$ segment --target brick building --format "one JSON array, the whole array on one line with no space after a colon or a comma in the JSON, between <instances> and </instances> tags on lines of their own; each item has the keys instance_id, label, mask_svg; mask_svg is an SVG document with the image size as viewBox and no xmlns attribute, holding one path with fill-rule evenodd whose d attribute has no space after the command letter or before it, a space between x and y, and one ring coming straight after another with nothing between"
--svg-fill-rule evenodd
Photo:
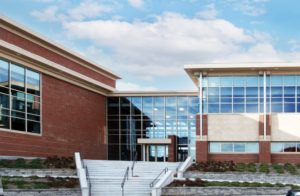
<instances>
[{"instance_id":1,"label":"brick building","mask_svg":"<svg viewBox=\"0 0 300 196\"><path fill-rule=\"evenodd\" d=\"M117 74L41 36L1 15L0 25L0 155L45 157L53 155L70 156L78 150L86 158L120 160L132 160L136 155L139 160L152 161L180 161L191 155L196 161L216 160L233 160L239 162L300 162L300 133L299 129L300 95L300 65L295 63L211 64L186 65L185 70L198 88L198 92L120 92L115 89L116 80L120 78Z\"/></svg>"}]
</instances>

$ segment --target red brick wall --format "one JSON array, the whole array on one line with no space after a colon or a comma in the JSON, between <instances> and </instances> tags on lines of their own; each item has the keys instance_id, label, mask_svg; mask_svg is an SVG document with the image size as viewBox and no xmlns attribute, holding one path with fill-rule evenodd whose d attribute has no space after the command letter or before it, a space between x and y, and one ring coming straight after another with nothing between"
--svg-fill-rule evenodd
<instances>
[{"instance_id":1,"label":"red brick wall","mask_svg":"<svg viewBox=\"0 0 300 196\"><path fill-rule=\"evenodd\" d=\"M271 157L272 163L300 163L300 155L298 154L271 154Z\"/></svg>"},{"instance_id":2,"label":"red brick wall","mask_svg":"<svg viewBox=\"0 0 300 196\"><path fill-rule=\"evenodd\" d=\"M199 162L205 162L209 160L208 153L208 142L206 141L196 141L196 161Z\"/></svg>"},{"instance_id":3,"label":"red brick wall","mask_svg":"<svg viewBox=\"0 0 300 196\"><path fill-rule=\"evenodd\" d=\"M64 57L41 46L30 41L10 32L2 28L0 28L0 39L1 39L7 42L22 48L33 53L43 57L49 60L61 65L78 72L89 77L99 81L113 87L115 87L115 80L109 78L85 67Z\"/></svg>"},{"instance_id":4,"label":"red brick wall","mask_svg":"<svg viewBox=\"0 0 300 196\"><path fill-rule=\"evenodd\" d=\"M66 156L73 156L74 152L81 151L83 158L89 158L106 159L107 153L105 142L106 106L106 98L103 96L51 77L43 74L42 81L42 121L43 125L42 132L42 136L35 136L24 134L4 132L0 130L0 155L44 156L49 156L53 155Z\"/></svg>"},{"instance_id":5,"label":"red brick wall","mask_svg":"<svg viewBox=\"0 0 300 196\"><path fill-rule=\"evenodd\" d=\"M258 155L256 154L209 154L209 160L224 161L229 161L233 160L234 162L241 163L253 163L258 162Z\"/></svg>"},{"instance_id":6,"label":"red brick wall","mask_svg":"<svg viewBox=\"0 0 300 196\"><path fill-rule=\"evenodd\" d=\"M177 160L177 136L175 135L169 135L168 138L171 139L171 144L168 145L168 162L176 162Z\"/></svg>"}]
</instances>

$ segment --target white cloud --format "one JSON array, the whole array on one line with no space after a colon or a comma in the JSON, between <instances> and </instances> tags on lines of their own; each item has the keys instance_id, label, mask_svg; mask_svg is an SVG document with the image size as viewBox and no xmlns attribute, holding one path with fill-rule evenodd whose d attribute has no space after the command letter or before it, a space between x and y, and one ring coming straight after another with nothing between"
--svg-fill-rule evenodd
<instances>
[{"instance_id":1,"label":"white cloud","mask_svg":"<svg viewBox=\"0 0 300 196\"><path fill-rule=\"evenodd\" d=\"M70 6L70 2L66 1L62 1L55 4L57 5L53 5L41 10L32 10L31 15L41 21L54 22L78 21L80 21L88 19L93 19L105 13L111 12L113 10L112 6L113 2L110 4L103 4L96 0L83 0L76 6Z\"/></svg>"},{"instance_id":2,"label":"white cloud","mask_svg":"<svg viewBox=\"0 0 300 196\"><path fill-rule=\"evenodd\" d=\"M121 81L118 81L117 84L117 90L128 91L155 91L158 89L154 87L147 87L136 84L138 83L133 83Z\"/></svg>"},{"instance_id":3,"label":"white cloud","mask_svg":"<svg viewBox=\"0 0 300 196\"><path fill-rule=\"evenodd\" d=\"M35 10L31 12L31 15L37 18L38 20L43 21L53 22L58 20L59 19L58 12L58 7L56 6L50 6L48 7L43 10Z\"/></svg>"},{"instance_id":4,"label":"white cloud","mask_svg":"<svg viewBox=\"0 0 300 196\"><path fill-rule=\"evenodd\" d=\"M198 18L188 18L178 14L171 13L167 13L157 17L154 22L141 22L139 21L129 22L114 20L98 20L86 22L71 22L63 24L67 35L70 39L78 39L89 40L99 47L109 48L111 57L114 61L116 71L129 73L135 77L139 77L150 80L159 75L159 77L183 74L183 64L190 63L208 62L223 59L233 53L238 53L243 50L243 45L255 44L256 40L255 36L225 20L219 19L205 20Z\"/></svg>"},{"instance_id":5,"label":"white cloud","mask_svg":"<svg viewBox=\"0 0 300 196\"><path fill-rule=\"evenodd\" d=\"M235 10L240 11L244 14L250 16L259 16L265 14L266 11L265 8L264 4L268 2L270 0L227 0L228 3L232 4Z\"/></svg>"},{"instance_id":6,"label":"white cloud","mask_svg":"<svg viewBox=\"0 0 300 196\"><path fill-rule=\"evenodd\" d=\"M208 4L210 5L206 5L204 9L204 10L201 11L197 13L197 16L204 19L213 19L217 17L218 13L217 9L216 9L214 4Z\"/></svg>"},{"instance_id":7,"label":"white cloud","mask_svg":"<svg viewBox=\"0 0 300 196\"><path fill-rule=\"evenodd\" d=\"M70 10L69 10L68 14L71 19L76 20L82 20L96 17L103 13L109 12L112 10L111 7L104 5L100 4L98 1L90 0L87 0L83 1L76 7Z\"/></svg>"},{"instance_id":8,"label":"white cloud","mask_svg":"<svg viewBox=\"0 0 300 196\"><path fill-rule=\"evenodd\" d=\"M137 8L138 8L138 9L143 7L144 3L144 1L142 0L128 0L128 2L132 7Z\"/></svg>"}]
</instances>

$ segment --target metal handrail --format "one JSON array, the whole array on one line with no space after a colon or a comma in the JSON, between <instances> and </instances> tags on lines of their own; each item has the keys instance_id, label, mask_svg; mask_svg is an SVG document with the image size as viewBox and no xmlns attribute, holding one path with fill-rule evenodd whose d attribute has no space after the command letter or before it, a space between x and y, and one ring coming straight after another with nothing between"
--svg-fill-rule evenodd
<instances>
[{"instance_id":1,"label":"metal handrail","mask_svg":"<svg viewBox=\"0 0 300 196\"><path fill-rule=\"evenodd\" d=\"M135 164L137 161L137 153L136 151L134 157L133 162L131 168L131 173L133 178L133 172Z\"/></svg>"},{"instance_id":2,"label":"metal handrail","mask_svg":"<svg viewBox=\"0 0 300 196\"><path fill-rule=\"evenodd\" d=\"M122 192L122 196L124 196L124 186L127 179L128 181L129 175L128 177L129 171L129 165L126 169L126 171L123 178L121 185Z\"/></svg>"},{"instance_id":3,"label":"metal handrail","mask_svg":"<svg viewBox=\"0 0 300 196\"><path fill-rule=\"evenodd\" d=\"M166 174L168 170L167 166L166 168L163 169L159 174L150 184L150 188L152 188L155 184L156 182L163 173Z\"/></svg>"},{"instance_id":4,"label":"metal handrail","mask_svg":"<svg viewBox=\"0 0 300 196\"><path fill-rule=\"evenodd\" d=\"M88 186L89 190L89 196L91 196L91 192L92 186L90 179L88 168L89 167L85 166L86 173Z\"/></svg>"}]
</instances>

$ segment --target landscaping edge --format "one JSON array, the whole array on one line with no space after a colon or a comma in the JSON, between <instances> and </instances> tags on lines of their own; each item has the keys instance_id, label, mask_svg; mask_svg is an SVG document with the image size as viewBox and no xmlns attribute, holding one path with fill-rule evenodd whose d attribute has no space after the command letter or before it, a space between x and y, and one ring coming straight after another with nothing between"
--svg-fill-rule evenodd
<instances>
[{"instance_id":1,"label":"landscaping edge","mask_svg":"<svg viewBox=\"0 0 300 196\"><path fill-rule=\"evenodd\" d=\"M221 195L284 195L288 192L287 191L291 189L291 187L218 187L211 186L209 187L166 187L162 188L162 196L181 196L185 195L190 196L200 195L200 194L204 196Z\"/></svg>"}]
</instances>

